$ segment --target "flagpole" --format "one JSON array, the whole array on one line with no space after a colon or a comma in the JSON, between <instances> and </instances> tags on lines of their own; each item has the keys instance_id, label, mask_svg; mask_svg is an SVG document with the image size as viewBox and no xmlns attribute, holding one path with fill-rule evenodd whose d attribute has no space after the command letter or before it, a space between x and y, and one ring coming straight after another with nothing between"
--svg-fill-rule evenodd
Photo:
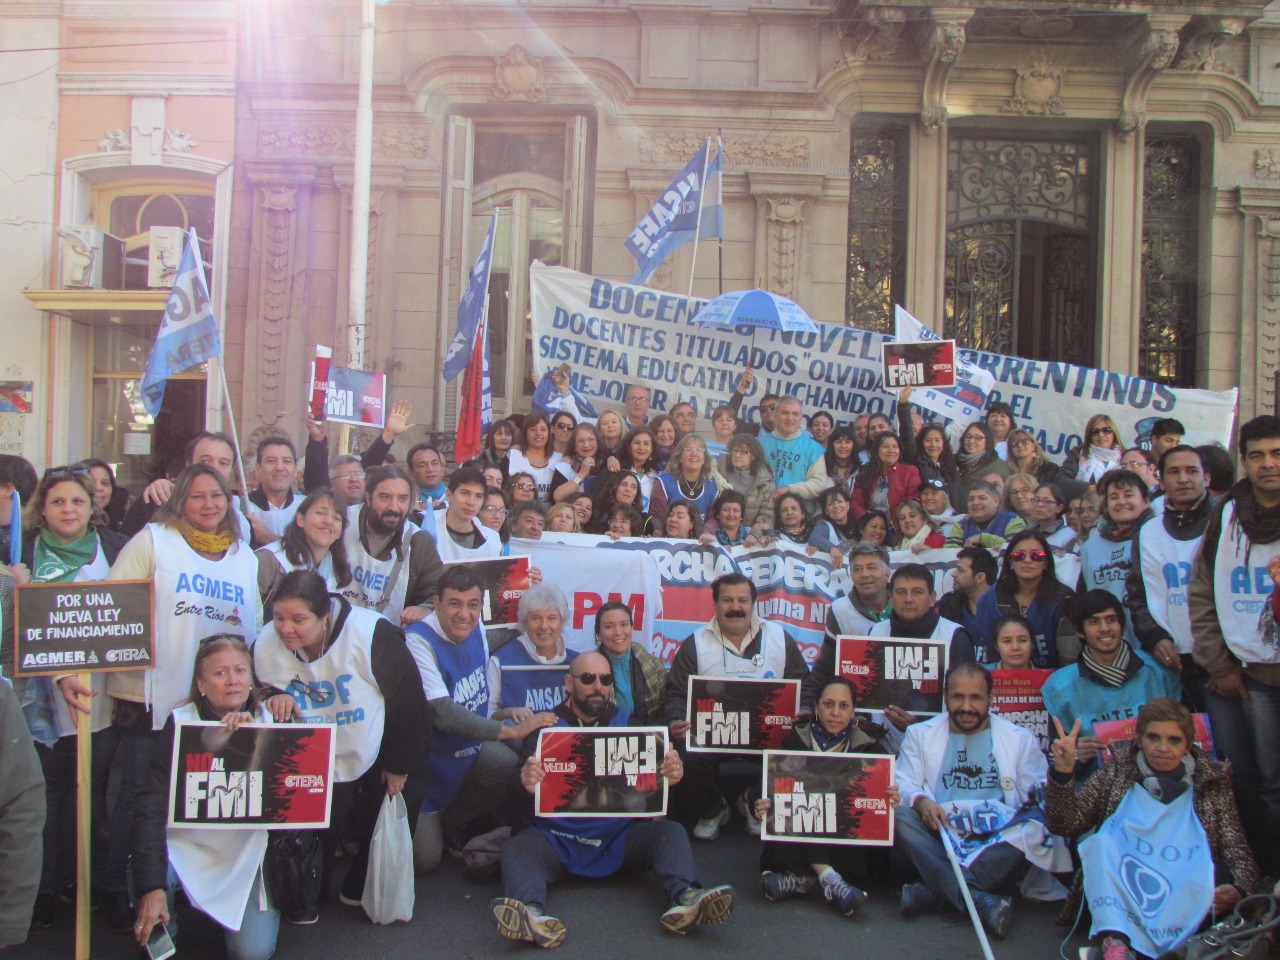
<instances>
[{"instance_id":1,"label":"flagpole","mask_svg":"<svg viewBox=\"0 0 1280 960\"><path fill-rule=\"evenodd\" d=\"M722 137L722 131L718 129L717 134L717 147L720 166L720 175L718 183L718 204L720 212L721 224L718 238L718 294L723 296L724 290L723 257L723 239L724 235L723 220L724 214L723 191L723 183L726 171Z\"/></svg>"},{"instance_id":2,"label":"flagpole","mask_svg":"<svg viewBox=\"0 0 1280 960\"><path fill-rule=\"evenodd\" d=\"M710 160L710 137L707 137L704 146L704 159L699 188L699 204L695 227L694 241L689 284L687 297L692 298L692 294L696 269L697 254L700 237L702 214L704 207L706 178Z\"/></svg>"},{"instance_id":3,"label":"flagpole","mask_svg":"<svg viewBox=\"0 0 1280 960\"><path fill-rule=\"evenodd\" d=\"M234 459L240 487L240 498L243 512L247 518L249 514L249 505L247 499L247 482L243 466L243 458L238 437L238 430L230 393L225 374L225 367L219 363L219 373L221 381L223 399L225 403L228 416L229 428L233 442L235 453Z\"/></svg>"}]
</instances>

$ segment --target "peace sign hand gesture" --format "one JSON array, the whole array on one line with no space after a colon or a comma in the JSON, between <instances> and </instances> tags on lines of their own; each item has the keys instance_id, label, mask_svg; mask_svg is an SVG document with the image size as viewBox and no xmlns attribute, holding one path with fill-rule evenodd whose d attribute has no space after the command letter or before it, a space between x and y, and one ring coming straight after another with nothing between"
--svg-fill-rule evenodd
<instances>
[{"instance_id":1,"label":"peace sign hand gesture","mask_svg":"<svg viewBox=\"0 0 1280 960\"><path fill-rule=\"evenodd\" d=\"M1077 759L1077 743L1081 727L1081 718L1077 717L1069 733L1065 731L1059 719L1055 716L1053 722L1056 728L1058 737L1052 744L1052 751L1055 770L1064 774L1073 773Z\"/></svg>"}]
</instances>

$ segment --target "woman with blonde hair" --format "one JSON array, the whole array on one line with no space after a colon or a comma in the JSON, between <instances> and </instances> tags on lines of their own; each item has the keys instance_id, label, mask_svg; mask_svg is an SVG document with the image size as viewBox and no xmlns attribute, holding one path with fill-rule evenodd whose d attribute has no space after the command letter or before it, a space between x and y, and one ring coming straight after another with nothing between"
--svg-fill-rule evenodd
<instances>
[{"instance_id":1,"label":"woman with blonde hair","mask_svg":"<svg viewBox=\"0 0 1280 960\"><path fill-rule=\"evenodd\" d=\"M1028 473L1014 473L1006 480L1004 498L1003 509L1014 512L1028 524L1034 522L1034 512L1032 502L1038 483L1035 477Z\"/></svg>"},{"instance_id":2,"label":"woman with blonde hair","mask_svg":"<svg viewBox=\"0 0 1280 960\"><path fill-rule=\"evenodd\" d=\"M547 513L545 521L545 532L576 533L582 532L580 522L572 504L562 502L554 505Z\"/></svg>"},{"instance_id":3,"label":"woman with blonde hair","mask_svg":"<svg viewBox=\"0 0 1280 960\"><path fill-rule=\"evenodd\" d=\"M660 472L653 488L649 511L657 517L664 517L667 504L682 499L694 501L700 514L708 514L720 491L721 484L704 440L692 433L678 440L665 470Z\"/></svg>"},{"instance_id":4,"label":"woman with blonde hair","mask_svg":"<svg viewBox=\"0 0 1280 960\"><path fill-rule=\"evenodd\" d=\"M1060 467L1047 459L1045 453L1029 430L1022 428L1016 428L1009 433L1007 442L1008 448L1007 462L1013 471L1032 475L1039 484L1055 482L1061 471Z\"/></svg>"},{"instance_id":5,"label":"woman with blonde hair","mask_svg":"<svg viewBox=\"0 0 1280 960\"><path fill-rule=\"evenodd\" d=\"M1120 462L1126 449L1121 439L1119 428L1110 416L1103 414L1095 414L1087 422L1082 443L1068 454L1061 469L1060 479L1075 479L1094 486L1107 471L1120 468Z\"/></svg>"}]
</instances>

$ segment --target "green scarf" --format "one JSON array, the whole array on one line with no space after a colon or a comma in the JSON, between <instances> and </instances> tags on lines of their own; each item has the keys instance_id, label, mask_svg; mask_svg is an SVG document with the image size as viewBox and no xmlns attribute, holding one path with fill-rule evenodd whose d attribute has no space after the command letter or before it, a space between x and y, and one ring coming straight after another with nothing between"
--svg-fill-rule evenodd
<instances>
[{"instance_id":1,"label":"green scarf","mask_svg":"<svg viewBox=\"0 0 1280 960\"><path fill-rule=\"evenodd\" d=\"M71 582L80 569L93 561L99 547L98 534L92 529L83 537L65 544L61 542L46 529L42 528L34 548L34 569L32 573L34 582Z\"/></svg>"}]
</instances>

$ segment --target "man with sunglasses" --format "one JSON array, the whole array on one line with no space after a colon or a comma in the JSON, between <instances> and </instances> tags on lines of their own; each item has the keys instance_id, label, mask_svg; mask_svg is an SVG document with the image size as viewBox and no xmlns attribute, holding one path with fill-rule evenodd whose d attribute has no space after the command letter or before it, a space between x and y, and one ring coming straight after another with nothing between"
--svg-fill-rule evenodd
<instances>
[{"instance_id":1,"label":"man with sunglasses","mask_svg":"<svg viewBox=\"0 0 1280 960\"><path fill-rule=\"evenodd\" d=\"M738 678L793 678L801 681L800 713L811 714L815 695L809 668L795 641L779 624L760 619L755 610L757 591L754 583L741 573L729 573L716 578L711 585L716 617L682 642L668 673L663 719L668 723L672 740L681 748L687 773L682 792L691 807L699 810L699 820L692 833L696 840L711 842L732 815L718 780L718 765L709 754L684 752L683 748L689 730L688 681L690 676ZM746 820L748 832L758 837L760 827L745 793L738 798L738 808ZM759 763L759 756L741 758Z\"/></svg>"},{"instance_id":2,"label":"man with sunglasses","mask_svg":"<svg viewBox=\"0 0 1280 960\"><path fill-rule=\"evenodd\" d=\"M664 930L683 935L694 925L725 923L732 912L734 892L731 886L702 887L685 829L674 821L600 817L540 817L504 845L501 852L504 896L491 901L490 910L500 933L510 939L531 942L547 948L559 946L567 937L563 922L544 913L548 885L568 875L602 879L625 869L629 872L650 871L658 878L671 905L660 917ZM614 680L609 661L598 652L584 652L572 659L564 683L566 698L553 710L559 727L627 727L631 718L609 699ZM536 754L538 734L532 732L524 742L527 757L521 770L521 782L528 794L534 794L545 773ZM685 772L677 750L669 748L658 772L674 786Z\"/></svg>"},{"instance_id":3,"label":"man with sunglasses","mask_svg":"<svg viewBox=\"0 0 1280 960\"><path fill-rule=\"evenodd\" d=\"M776 424L776 412L780 397L772 392L761 395L758 407L759 423L752 423L740 417L742 402L754 383L754 372L749 367L745 372L727 405L737 419L737 428L735 432L758 436L772 432Z\"/></svg>"}]
</instances>

